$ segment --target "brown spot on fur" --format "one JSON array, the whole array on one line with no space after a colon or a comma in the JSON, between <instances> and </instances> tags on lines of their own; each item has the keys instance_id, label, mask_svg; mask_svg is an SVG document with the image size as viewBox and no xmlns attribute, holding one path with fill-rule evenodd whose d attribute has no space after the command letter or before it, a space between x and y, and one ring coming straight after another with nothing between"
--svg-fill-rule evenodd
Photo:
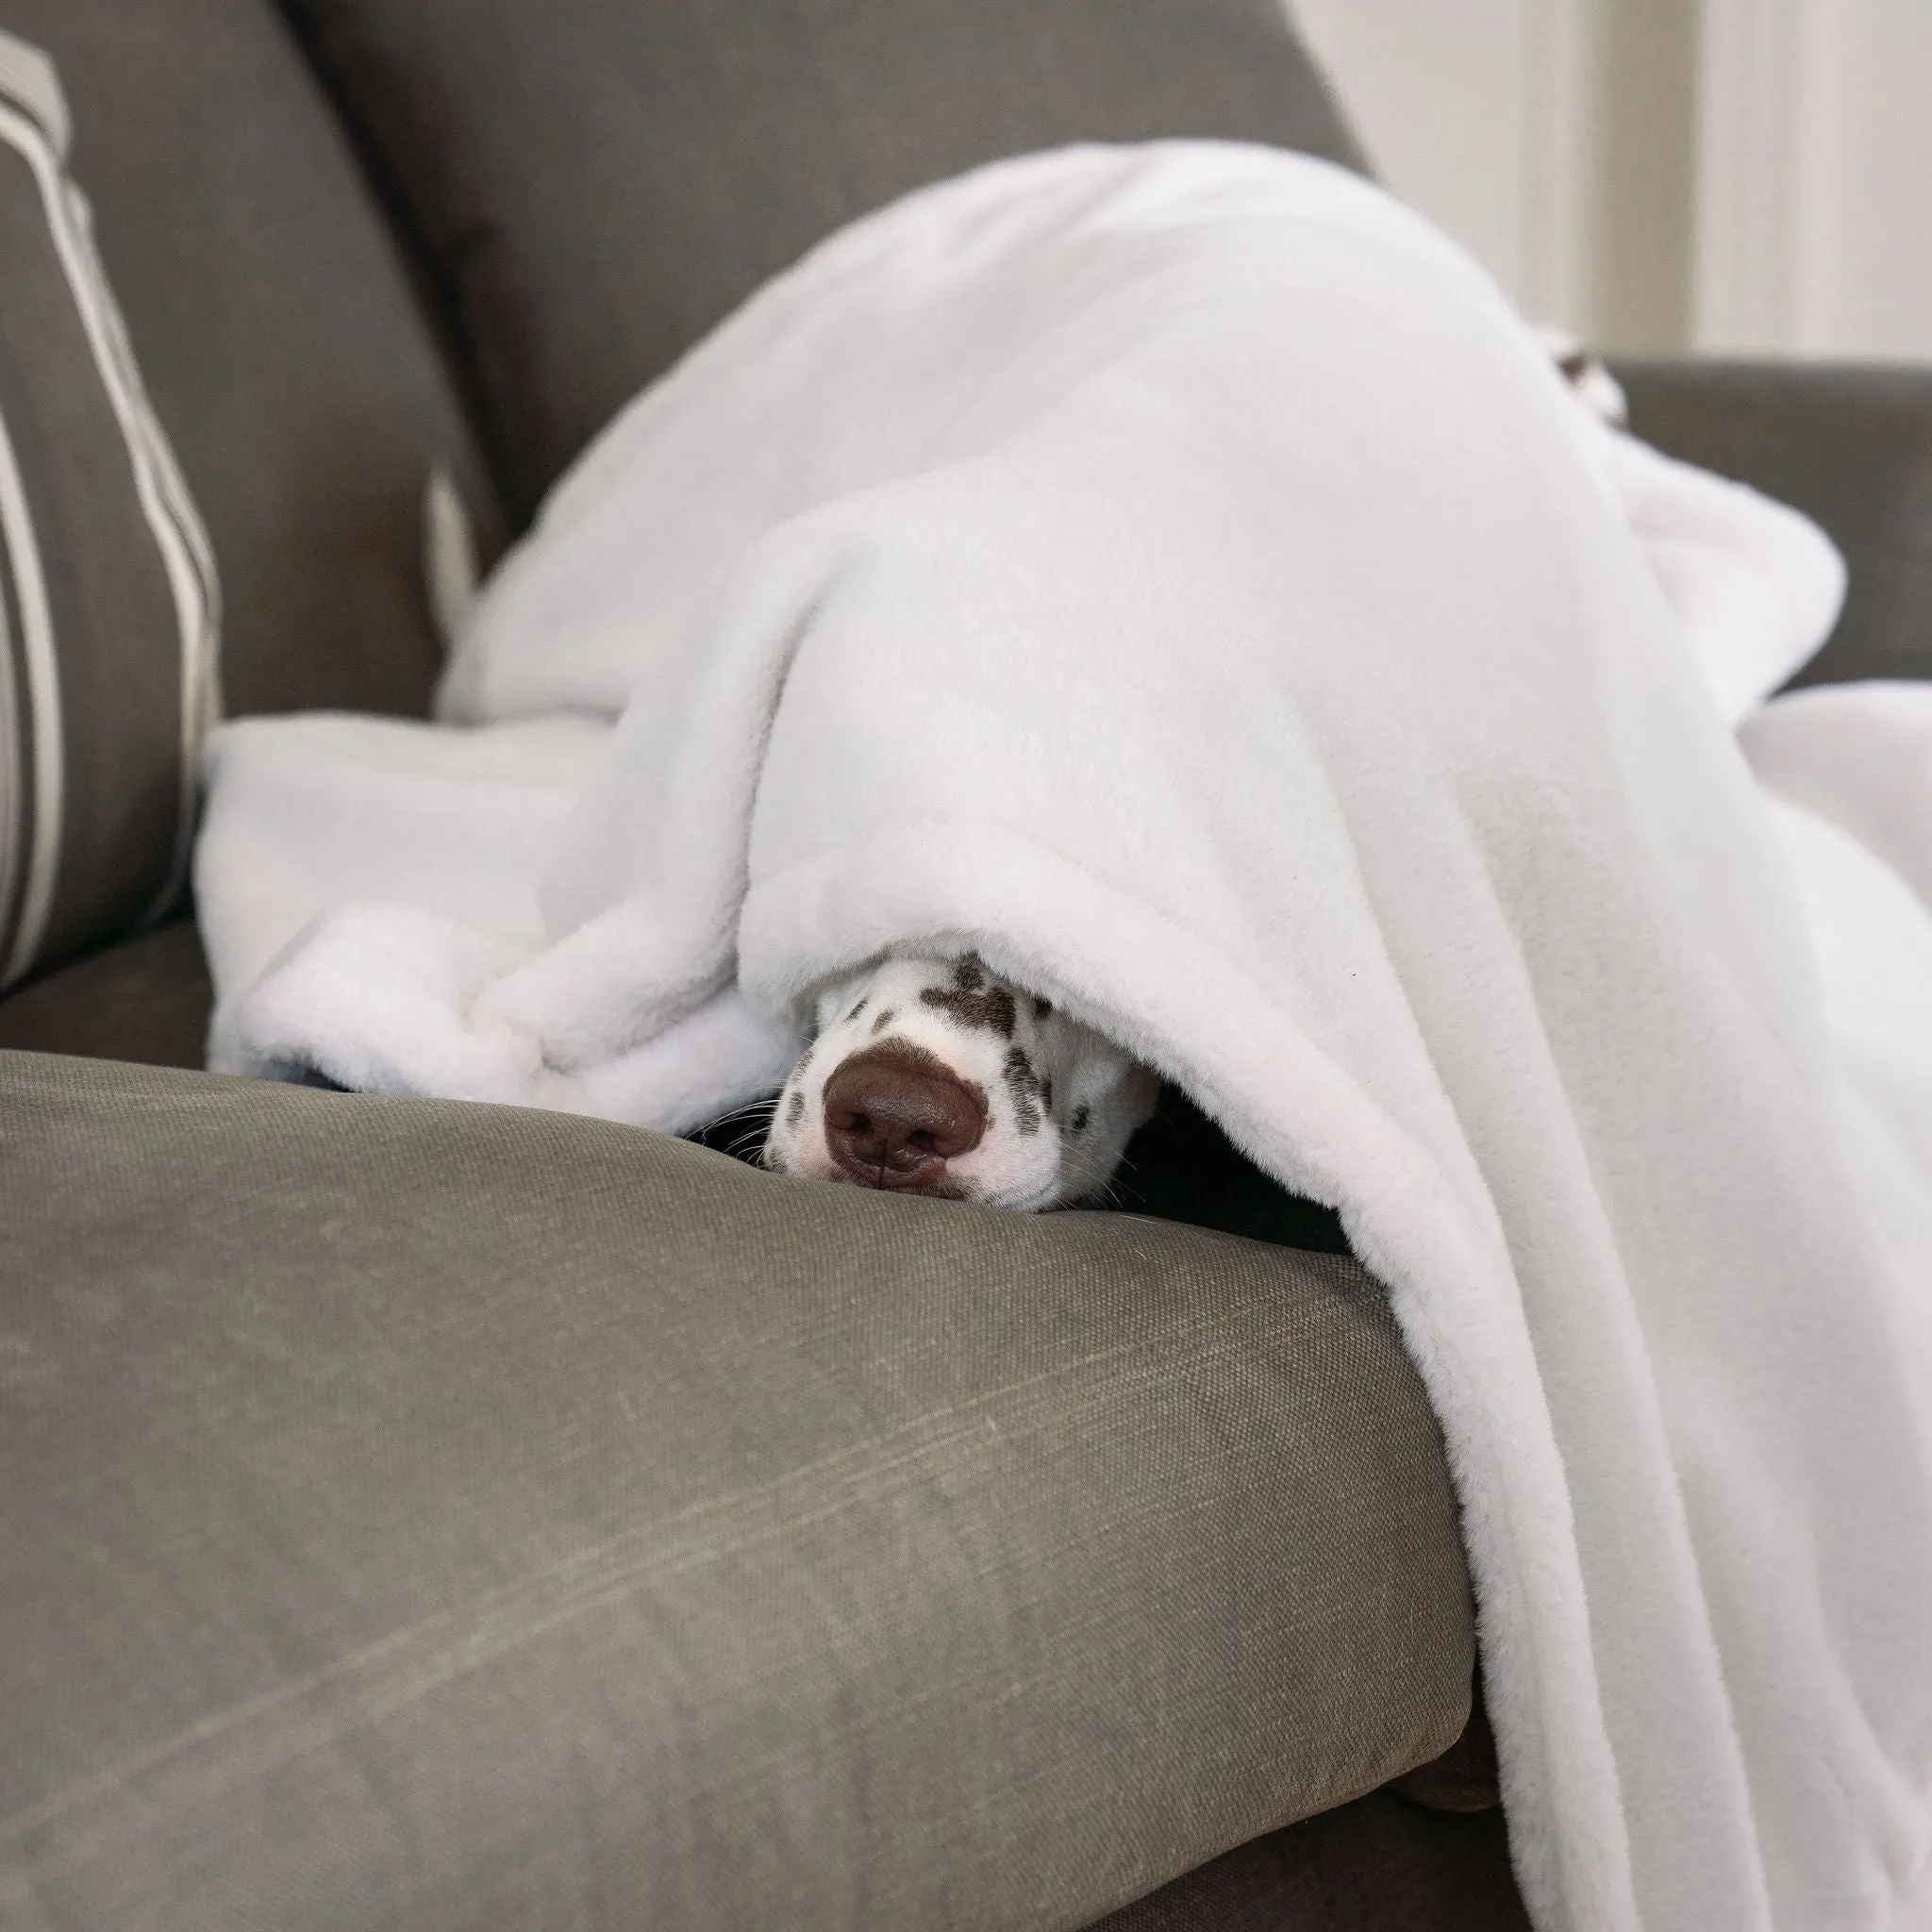
<instances>
[{"instance_id":1,"label":"brown spot on fur","mask_svg":"<svg viewBox=\"0 0 1932 1932\"><path fill-rule=\"evenodd\" d=\"M991 1030L1010 1041L1017 1022L1017 1006L1011 991L997 983L988 988L983 965L975 954L968 954L957 963L952 987L922 989L921 1003L942 1009L962 1026Z\"/></svg>"},{"instance_id":2,"label":"brown spot on fur","mask_svg":"<svg viewBox=\"0 0 1932 1932\"><path fill-rule=\"evenodd\" d=\"M1041 1104L1041 1083L1024 1049L1015 1045L1007 1054L1002 1069L1003 1076L1013 1101L1017 1132L1024 1137L1030 1137L1040 1130L1042 1119Z\"/></svg>"},{"instance_id":3,"label":"brown spot on fur","mask_svg":"<svg viewBox=\"0 0 1932 1932\"><path fill-rule=\"evenodd\" d=\"M869 995L862 995L847 1015L846 1020L848 1024L856 1020L862 1014L869 1001Z\"/></svg>"},{"instance_id":4,"label":"brown spot on fur","mask_svg":"<svg viewBox=\"0 0 1932 1932\"><path fill-rule=\"evenodd\" d=\"M786 1120L788 1126L795 1128L802 1119L806 1109L806 1102L803 1092L795 1090L791 1092L786 1110Z\"/></svg>"},{"instance_id":5,"label":"brown spot on fur","mask_svg":"<svg viewBox=\"0 0 1932 1932\"><path fill-rule=\"evenodd\" d=\"M881 1033L891 1024L895 1017L894 1009L888 1008L879 1013L871 1031L874 1037Z\"/></svg>"}]
</instances>

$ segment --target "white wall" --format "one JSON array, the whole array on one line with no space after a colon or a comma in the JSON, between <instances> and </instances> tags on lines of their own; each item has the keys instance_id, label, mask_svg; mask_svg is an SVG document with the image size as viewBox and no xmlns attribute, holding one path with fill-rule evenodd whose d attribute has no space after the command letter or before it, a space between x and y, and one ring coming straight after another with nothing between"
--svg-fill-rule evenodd
<instances>
[{"instance_id":1,"label":"white wall","mask_svg":"<svg viewBox=\"0 0 1932 1932\"><path fill-rule=\"evenodd\" d=\"M1696 339L1710 347L1861 357L1932 358L1932 0L1705 0L1702 57L1704 105L1699 178Z\"/></svg>"},{"instance_id":2,"label":"white wall","mask_svg":"<svg viewBox=\"0 0 1932 1932\"><path fill-rule=\"evenodd\" d=\"M1580 89L1588 84L1582 30L1585 0L1292 0L1291 9L1386 183L1469 246L1528 313L1574 327L1586 308L1583 211L1587 204L1590 146Z\"/></svg>"},{"instance_id":3,"label":"white wall","mask_svg":"<svg viewBox=\"0 0 1932 1932\"><path fill-rule=\"evenodd\" d=\"M1287 0L1388 183L1473 248L1526 311L1614 348L1730 350L1932 359L1932 0Z\"/></svg>"}]
</instances>

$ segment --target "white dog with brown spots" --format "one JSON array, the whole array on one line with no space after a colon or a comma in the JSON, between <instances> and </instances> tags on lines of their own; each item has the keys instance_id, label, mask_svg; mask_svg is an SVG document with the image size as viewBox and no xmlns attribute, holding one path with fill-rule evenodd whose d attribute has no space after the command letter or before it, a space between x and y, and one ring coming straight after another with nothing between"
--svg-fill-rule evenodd
<instances>
[{"instance_id":1,"label":"white dog with brown spots","mask_svg":"<svg viewBox=\"0 0 1932 1932\"><path fill-rule=\"evenodd\" d=\"M815 1037L778 1097L762 1155L768 1168L798 1177L970 1200L1025 1211L1094 1200L1104 1192L1134 1131L1153 1113L1158 1079L1098 1033L1056 1009L1050 1002L993 976L975 954L945 958L897 955L822 991L815 1004ZM1624 393L1601 361L1566 334L1544 330L1541 341L1585 407L1607 423L1624 421Z\"/></svg>"},{"instance_id":2,"label":"white dog with brown spots","mask_svg":"<svg viewBox=\"0 0 1932 1932\"><path fill-rule=\"evenodd\" d=\"M895 956L823 990L815 1004L815 1036L777 1098L762 1158L769 1168L799 1177L970 1201L1024 1211L1078 1204L1103 1193L1133 1132L1153 1113L1158 1078L1113 1043L1041 998L996 977L971 953L950 959Z\"/></svg>"}]
</instances>

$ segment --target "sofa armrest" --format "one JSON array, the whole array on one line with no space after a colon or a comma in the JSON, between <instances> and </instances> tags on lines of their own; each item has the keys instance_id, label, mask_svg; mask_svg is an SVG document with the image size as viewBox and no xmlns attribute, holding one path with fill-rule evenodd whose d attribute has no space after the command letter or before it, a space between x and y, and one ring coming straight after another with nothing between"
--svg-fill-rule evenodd
<instances>
[{"instance_id":1,"label":"sofa armrest","mask_svg":"<svg viewBox=\"0 0 1932 1932\"><path fill-rule=\"evenodd\" d=\"M1622 362L1614 370L1628 393L1633 432L1663 450L1758 489L1807 512L1833 537L1850 567L1845 610L1828 643L1793 682L1801 684L1876 677L1932 678L1932 368L1688 360Z\"/></svg>"},{"instance_id":2,"label":"sofa armrest","mask_svg":"<svg viewBox=\"0 0 1932 1932\"><path fill-rule=\"evenodd\" d=\"M730 1930L1081 1924L1261 1831L1344 1801L1442 1750L1465 1721L1474 1642L1456 1511L1434 1420L1374 1285L1355 1263L1117 1214L1019 1215L786 1182L683 1142L575 1116L330 1093L52 1056L0 1053L0 1211L8 1265L0 1457L0 1918L25 1925L412 1932L541 1924Z\"/></svg>"}]
</instances>

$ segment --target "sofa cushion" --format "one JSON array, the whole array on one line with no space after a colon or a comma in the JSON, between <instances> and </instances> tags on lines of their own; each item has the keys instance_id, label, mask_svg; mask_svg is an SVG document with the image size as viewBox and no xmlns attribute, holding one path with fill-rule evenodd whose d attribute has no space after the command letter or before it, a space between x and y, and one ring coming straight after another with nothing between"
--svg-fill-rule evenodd
<instances>
[{"instance_id":1,"label":"sofa cushion","mask_svg":"<svg viewBox=\"0 0 1932 1932\"><path fill-rule=\"evenodd\" d=\"M184 1068L201 1067L212 1001L211 986L197 929L192 918L180 918L160 928L127 939L31 982L0 1000L0 1049L32 1050Z\"/></svg>"},{"instance_id":2,"label":"sofa cushion","mask_svg":"<svg viewBox=\"0 0 1932 1932\"><path fill-rule=\"evenodd\" d=\"M425 484L437 462L451 469L491 542L494 502L458 395L406 266L323 94L270 0L0 0L0 24L54 55L74 112L75 171L95 204L99 242L155 400L211 532L225 590L225 685L232 712L337 706L421 713L440 663L422 589Z\"/></svg>"},{"instance_id":3,"label":"sofa cushion","mask_svg":"<svg viewBox=\"0 0 1932 1932\"><path fill-rule=\"evenodd\" d=\"M148 400L91 236L87 206L66 173L69 115L54 66L40 50L0 30L0 991L163 909L183 884L202 737L216 700L218 603L206 536Z\"/></svg>"},{"instance_id":4,"label":"sofa cushion","mask_svg":"<svg viewBox=\"0 0 1932 1932\"><path fill-rule=\"evenodd\" d=\"M22 1924L349 1931L551 1924L830 1928L1081 1924L1263 1830L1349 1798L1444 1748L1466 1712L1473 1637L1455 1510L1433 1418L1374 1286L1355 1264L1115 1214L1016 1215L787 1182L684 1143L574 1116L347 1095L23 1054L0 1057L0 1212L9 1257L0 1446L0 1899Z\"/></svg>"},{"instance_id":5,"label":"sofa cushion","mask_svg":"<svg viewBox=\"0 0 1932 1932\"><path fill-rule=\"evenodd\" d=\"M997 157L1072 142L1192 135L1255 139L1355 161L1356 149L1275 0L810 0L781 6L691 0L283 0L419 237L471 351L503 479L519 516L615 409L763 281L837 226L915 187Z\"/></svg>"}]
</instances>

